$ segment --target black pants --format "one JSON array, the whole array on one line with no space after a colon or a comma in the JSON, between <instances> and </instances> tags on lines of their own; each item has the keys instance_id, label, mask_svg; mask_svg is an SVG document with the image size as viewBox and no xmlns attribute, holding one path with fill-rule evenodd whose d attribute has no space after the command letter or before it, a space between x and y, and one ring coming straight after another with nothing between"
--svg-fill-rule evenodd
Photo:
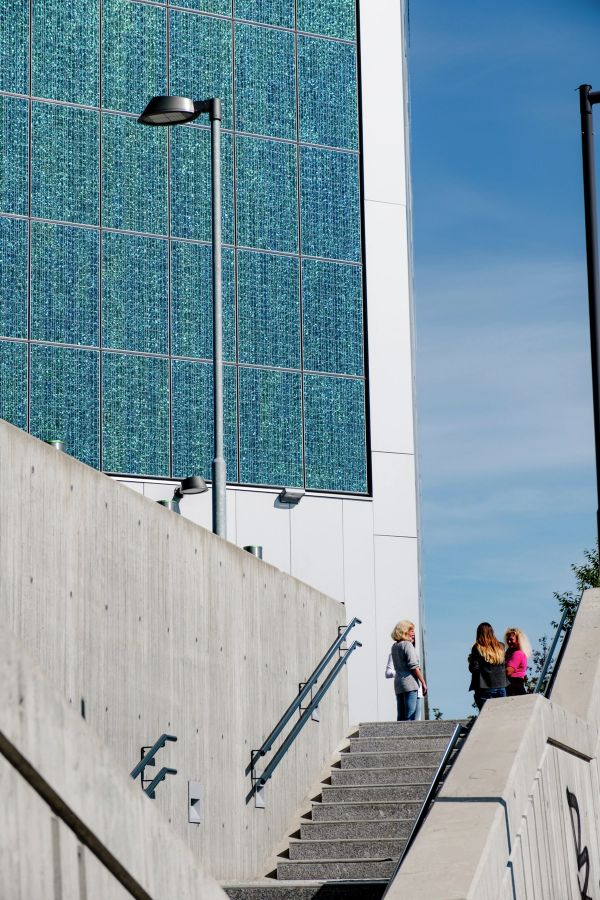
<instances>
[{"instance_id":1,"label":"black pants","mask_svg":"<svg viewBox=\"0 0 600 900\"><path fill-rule=\"evenodd\" d=\"M507 688L507 696L516 696L525 695L527 692L525 688L524 682L524 678L517 678L508 676L509 684Z\"/></svg>"}]
</instances>

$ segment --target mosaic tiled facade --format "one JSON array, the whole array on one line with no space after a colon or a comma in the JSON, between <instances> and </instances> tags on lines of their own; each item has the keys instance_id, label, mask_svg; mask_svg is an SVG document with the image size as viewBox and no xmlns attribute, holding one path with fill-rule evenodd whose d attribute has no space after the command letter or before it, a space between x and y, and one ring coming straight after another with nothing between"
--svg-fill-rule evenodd
<instances>
[{"instance_id":1,"label":"mosaic tiled facade","mask_svg":"<svg viewBox=\"0 0 600 900\"><path fill-rule=\"evenodd\" d=\"M0 416L44 439L63 439L73 456L113 474L155 477L209 476L212 453L212 334L210 220L210 133L206 122L166 129L143 128L135 121L151 95L169 93L199 98L221 96L224 110L222 150L224 269L225 440L229 483L305 486L309 490L367 493L365 384L355 0L232 0L193 0L170 4L133 0L5 0L0 6L0 243Z\"/></svg>"}]
</instances>

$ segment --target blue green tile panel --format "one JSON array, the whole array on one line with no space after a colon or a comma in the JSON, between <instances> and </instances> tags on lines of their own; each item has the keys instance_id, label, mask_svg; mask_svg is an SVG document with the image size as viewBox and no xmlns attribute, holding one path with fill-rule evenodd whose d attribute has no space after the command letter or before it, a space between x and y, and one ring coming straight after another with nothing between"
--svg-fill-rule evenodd
<instances>
[{"instance_id":1,"label":"blue green tile panel","mask_svg":"<svg viewBox=\"0 0 600 900\"><path fill-rule=\"evenodd\" d=\"M316 0L296 0L297 10L297 24L298 30L337 38L351 41L355 39L356 31L356 0L335 0L335 2L316 2Z\"/></svg>"},{"instance_id":2,"label":"blue green tile panel","mask_svg":"<svg viewBox=\"0 0 600 900\"><path fill-rule=\"evenodd\" d=\"M239 368L240 437L240 482L255 484L297 486L303 483L302 455L301 376L295 373L255 368Z\"/></svg>"},{"instance_id":3,"label":"blue green tile panel","mask_svg":"<svg viewBox=\"0 0 600 900\"><path fill-rule=\"evenodd\" d=\"M24 94L28 93L29 75L29 3L22 0L2 0L0 7L0 90L5 91Z\"/></svg>"},{"instance_id":4,"label":"blue green tile panel","mask_svg":"<svg viewBox=\"0 0 600 900\"><path fill-rule=\"evenodd\" d=\"M182 478L191 475L200 475L211 480L211 463L214 455L213 436L213 363L174 360L172 364L173 418L173 477ZM236 369L232 366L224 366L224 439L227 482L238 482L237 461L237 422Z\"/></svg>"},{"instance_id":5,"label":"blue green tile panel","mask_svg":"<svg viewBox=\"0 0 600 900\"><path fill-rule=\"evenodd\" d=\"M356 69L356 51L354 46L324 39L300 36L298 42L300 140L309 143L356 150L358 146L357 88Z\"/></svg>"},{"instance_id":6,"label":"blue green tile panel","mask_svg":"<svg viewBox=\"0 0 600 900\"><path fill-rule=\"evenodd\" d=\"M313 371L360 376L364 374L363 343L363 324L362 267L314 260L302 260L302 275L303 337L304 368Z\"/></svg>"},{"instance_id":7,"label":"blue green tile panel","mask_svg":"<svg viewBox=\"0 0 600 900\"><path fill-rule=\"evenodd\" d=\"M99 234L96 230L36 222L31 223L31 336L33 340L91 346L97 346L99 342Z\"/></svg>"},{"instance_id":8,"label":"blue green tile panel","mask_svg":"<svg viewBox=\"0 0 600 900\"><path fill-rule=\"evenodd\" d=\"M29 103L25 100L0 96L0 143L1 147L0 184L0 212L28 215L28 170L29 154L28 150L29 132Z\"/></svg>"},{"instance_id":9,"label":"blue green tile panel","mask_svg":"<svg viewBox=\"0 0 600 900\"><path fill-rule=\"evenodd\" d=\"M359 178L358 158L355 154L332 151L309 147L301 147L301 212L302 254L310 256L359 262L361 257Z\"/></svg>"},{"instance_id":10,"label":"blue green tile panel","mask_svg":"<svg viewBox=\"0 0 600 900\"><path fill-rule=\"evenodd\" d=\"M293 368L300 368L300 330L299 269L297 257L244 251L239 251L238 256L238 275L239 361L246 364Z\"/></svg>"},{"instance_id":11,"label":"blue green tile panel","mask_svg":"<svg viewBox=\"0 0 600 900\"><path fill-rule=\"evenodd\" d=\"M240 131L276 137L296 139L296 88L294 38L292 33L251 25L237 25L235 31L235 78L236 100L236 128Z\"/></svg>"},{"instance_id":12,"label":"blue green tile panel","mask_svg":"<svg viewBox=\"0 0 600 900\"><path fill-rule=\"evenodd\" d=\"M171 233L175 237L212 242L211 185L211 138L210 129L187 125L170 128ZM222 239L224 243L233 243L234 237L233 210L233 174L232 141L230 134L222 133L221 138L221 187L222 209ZM142 131L165 131L160 129L146 128Z\"/></svg>"},{"instance_id":13,"label":"blue green tile panel","mask_svg":"<svg viewBox=\"0 0 600 900\"><path fill-rule=\"evenodd\" d=\"M33 216L48 219L96 225L99 221L99 128L98 113L91 110L34 102L32 111L31 210Z\"/></svg>"},{"instance_id":14,"label":"blue green tile panel","mask_svg":"<svg viewBox=\"0 0 600 900\"><path fill-rule=\"evenodd\" d=\"M166 71L166 9L124 0L103 0L102 85L102 104L104 108L140 114L152 96L167 94Z\"/></svg>"},{"instance_id":15,"label":"blue green tile panel","mask_svg":"<svg viewBox=\"0 0 600 900\"><path fill-rule=\"evenodd\" d=\"M0 418L22 429L27 429L27 357L28 347L26 342L13 342L0 340Z\"/></svg>"},{"instance_id":16,"label":"blue green tile panel","mask_svg":"<svg viewBox=\"0 0 600 900\"><path fill-rule=\"evenodd\" d=\"M222 102L223 128L231 128L233 120L232 59L232 25L230 20L183 12L172 11L170 17L170 94L200 99L220 96Z\"/></svg>"},{"instance_id":17,"label":"blue green tile panel","mask_svg":"<svg viewBox=\"0 0 600 900\"><path fill-rule=\"evenodd\" d=\"M151 474L168 477L170 473L169 428L169 383L168 360L163 358L104 352L103 357L102 380L102 419L103 433L102 468L108 472L126 474Z\"/></svg>"},{"instance_id":18,"label":"blue green tile panel","mask_svg":"<svg viewBox=\"0 0 600 900\"><path fill-rule=\"evenodd\" d=\"M297 169L296 146L292 144L239 136L237 140L237 241L239 246L295 253L298 249Z\"/></svg>"},{"instance_id":19,"label":"blue green tile panel","mask_svg":"<svg viewBox=\"0 0 600 900\"><path fill-rule=\"evenodd\" d=\"M0 337L27 338L27 297L28 287L27 283L28 261L28 224L26 220L0 217Z\"/></svg>"},{"instance_id":20,"label":"blue green tile panel","mask_svg":"<svg viewBox=\"0 0 600 900\"><path fill-rule=\"evenodd\" d=\"M304 379L305 451L306 481L307 488L345 492L363 493L367 491L366 454L366 423L364 389L364 380L307 375Z\"/></svg>"},{"instance_id":21,"label":"blue green tile panel","mask_svg":"<svg viewBox=\"0 0 600 900\"><path fill-rule=\"evenodd\" d=\"M256 22L288 28L294 28L294 0L234 0L234 14L236 18Z\"/></svg>"},{"instance_id":22,"label":"blue green tile panel","mask_svg":"<svg viewBox=\"0 0 600 900\"><path fill-rule=\"evenodd\" d=\"M110 228L123 229L161 235L167 233L167 174L166 155L167 137L165 128L153 128L140 126L136 119L120 115L104 114L102 118L103 160L102 209L103 225Z\"/></svg>"},{"instance_id":23,"label":"blue green tile panel","mask_svg":"<svg viewBox=\"0 0 600 900\"><path fill-rule=\"evenodd\" d=\"M107 348L142 352L168 354L168 242L163 239L108 232L104 234L102 248L102 345Z\"/></svg>"},{"instance_id":24,"label":"blue green tile panel","mask_svg":"<svg viewBox=\"0 0 600 900\"><path fill-rule=\"evenodd\" d=\"M33 344L31 348L30 427L31 434L43 440L63 440L68 453L90 466L99 467L99 355L97 351Z\"/></svg>"},{"instance_id":25,"label":"blue green tile panel","mask_svg":"<svg viewBox=\"0 0 600 900\"><path fill-rule=\"evenodd\" d=\"M212 313L213 304L212 293L212 248L208 245L174 241L171 245L171 349L172 355L212 360L213 352ZM222 255L223 352L224 360L235 361L236 353L236 332L234 250L224 249Z\"/></svg>"},{"instance_id":26,"label":"blue green tile panel","mask_svg":"<svg viewBox=\"0 0 600 900\"><path fill-rule=\"evenodd\" d=\"M100 0L33 0L32 51L32 92L34 96L96 107L99 102L100 5Z\"/></svg>"},{"instance_id":27,"label":"blue green tile panel","mask_svg":"<svg viewBox=\"0 0 600 900\"><path fill-rule=\"evenodd\" d=\"M170 4L173 6L187 8L202 12L210 13L220 15L230 16L232 11L232 0L170 0ZM159 0L159 2L164 2L164 0Z\"/></svg>"}]
</instances>

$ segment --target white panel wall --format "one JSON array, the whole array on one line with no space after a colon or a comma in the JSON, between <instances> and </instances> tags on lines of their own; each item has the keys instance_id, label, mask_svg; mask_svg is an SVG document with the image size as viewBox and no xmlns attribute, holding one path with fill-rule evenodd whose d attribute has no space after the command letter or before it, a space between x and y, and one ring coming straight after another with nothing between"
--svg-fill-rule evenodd
<instances>
[{"instance_id":1,"label":"white panel wall","mask_svg":"<svg viewBox=\"0 0 600 900\"><path fill-rule=\"evenodd\" d=\"M406 164L405 107L403 79L403 0L360 0L365 242L367 290L367 317L373 499L307 494L298 506L285 509L276 502L278 491L241 488L228 488L228 538L238 545L261 544L267 561L346 604L347 622L356 615L364 622L354 634L364 645L349 661L350 717L351 722L396 717L392 684L383 678L392 627L399 618L410 617L419 627L418 524L414 446L411 310ZM209 494L182 500L182 514L210 529L211 507ZM146 495L158 498L169 495L169 490L154 484L145 486Z\"/></svg>"}]
</instances>

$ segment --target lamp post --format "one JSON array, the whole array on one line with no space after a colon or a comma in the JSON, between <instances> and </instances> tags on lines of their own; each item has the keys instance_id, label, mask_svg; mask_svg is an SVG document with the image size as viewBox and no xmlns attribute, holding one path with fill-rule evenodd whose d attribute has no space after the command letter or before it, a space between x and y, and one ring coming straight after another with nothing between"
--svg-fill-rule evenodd
<instances>
[{"instance_id":1,"label":"lamp post","mask_svg":"<svg viewBox=\"0 0 600 900\"><path fill-rule=\"evenodd\" d=\"M595 445L597 491L597 536L600 541L600 373L599 369L600 355L600 294L598 252L598 240L596 210L596 193L594 159L593 118L593 105L600 102L600 91L593 91L590 85L584 84L579 87L581 123L585 221L589 308L593 393Z\"/></svg>"},{"instance_id":2,"label":"lamp post","mask_svg":"<svg viewBox=\"0 0 600 900\"><path fill-rule=\"evenodd\" d=\"M213 312L213 451L212 471L212 530L216 534L226 539L226 465L224 455L222 325L222 273L221 250L221 193L220 160L221 103L219 98L195 101L188 98L173 96L157 96L152 98L138 120L141 124L155 126L170 126L189 122L208 112L211 124L211 189L212 231L212 290Z\"/></svg>"}]
</instances>

